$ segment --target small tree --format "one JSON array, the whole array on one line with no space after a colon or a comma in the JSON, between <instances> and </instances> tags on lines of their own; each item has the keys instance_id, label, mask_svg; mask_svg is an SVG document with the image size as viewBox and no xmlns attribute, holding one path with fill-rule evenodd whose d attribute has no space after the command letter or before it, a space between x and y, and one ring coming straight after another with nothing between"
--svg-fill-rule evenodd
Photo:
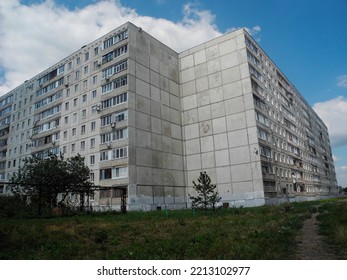
<instances>
[{"instance_id":1,"label":"small tree","mask_svg":"<svg viewBox=\"0 0 347 280\"><path fill-rule=\"evenodd\" d=\"M212 207L213 211L215 210L215 206L221 199L221 198L216 190L215 192L216 185L215 184L211 184L211 180L209 176L208 176L206 172L200 172L200 175L198 179L198 184L193 181L194 187L193 187L196 191L197 192L197 196L193 196L189 194L189 198L191 199L193 208L201 208L205 210L205 211L210 207Z\"/></svg>"}]
</instances>

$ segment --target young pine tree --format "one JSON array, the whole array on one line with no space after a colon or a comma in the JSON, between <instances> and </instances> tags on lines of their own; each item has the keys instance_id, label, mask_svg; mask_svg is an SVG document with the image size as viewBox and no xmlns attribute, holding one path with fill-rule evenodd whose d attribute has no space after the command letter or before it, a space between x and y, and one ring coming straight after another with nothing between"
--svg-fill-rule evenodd
<instances>
[{"instance_id":1,"label":"young pine tree","mask_svg":"<svg viewBox=\"0 0 347 280\"><path fill-rule=\"evenodd\" d=\"M205 210L205 211L210 207L212 207L213 211L215 210L215 206L221 199L221 198L216 190L215 192L216 185L215 184L211 184L211 180L209 176L208 176L206 172L200 172L200 175L198 179L198 184L193 181L194 187L192 187L196 190L197 194L196 196L193 196L189 194L189 197L192 202L192 208L200 208Z\"/></svg>"}]
</instances>

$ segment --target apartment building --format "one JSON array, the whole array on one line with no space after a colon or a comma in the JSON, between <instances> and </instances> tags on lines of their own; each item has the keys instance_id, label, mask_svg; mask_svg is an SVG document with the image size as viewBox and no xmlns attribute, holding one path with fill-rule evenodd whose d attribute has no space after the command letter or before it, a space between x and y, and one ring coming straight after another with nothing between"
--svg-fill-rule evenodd
<instances>
[{"instance_id":1,"label":"apartment building","mask_svg":"<svg viewBox=\"0 0 347 280\"><path fill-rule=\"evenodd\" d=\"M67 158L80 153L91 170L91 179L100 189L87 202L96 209L116 208L120 206L120 189L127 193L127 209L132 210L149 210L157 207L180 208L189 206L188 194L193 192L192 181L196 180L202 170L206 171L216 184L225 206L253 206L284 200L314 199L323 195L334 195L338 190L327 128L298 91L245 30L237 30L178 54L136 26L128 22L97 40L83 47L0 98L0 184L0 191L6 193L6 182L22 163L24 158L33 155L45 159L50 153L63 155Z\"/></svg>"},{"instance_id":2,"label":"apartment building","mask_svg":"<svg viewBox=\"0 0 347 280\"><path fill-rule=\"evenodd\" d=\"M184 134L186 172L188 189L192 187L192 181L201 169L206 170L217 184L219 193L227 204L252 206L281 201L314 199L320 196L337 193L336 177L327 127L317 115L297 90L275 64L245 30L237 30L201 45L180 53L180 78L182 106L182 127Z\"/></svg>"}]
</instances>

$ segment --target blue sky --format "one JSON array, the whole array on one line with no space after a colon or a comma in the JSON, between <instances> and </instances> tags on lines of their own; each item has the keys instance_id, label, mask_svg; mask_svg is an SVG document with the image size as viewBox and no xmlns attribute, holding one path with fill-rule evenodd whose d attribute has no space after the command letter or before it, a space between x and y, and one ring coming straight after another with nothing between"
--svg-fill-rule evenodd
<instances>
[{"instance_id":1,"label":"blue sky","mask_svg":"<svg viewBox=\"0 0 347 280\"><path fill-rule=\"evenodd\" d=\"M65 0L46 1L32 0L0 0L0 18L3 18L0 25L0 96L83 45L97 38L128 20L140 26L149 33L168 44L172 48L179 50L210 39L235 28L244 27L248 28L260 45L316 111L328 125L332 143L339 185L347 186L347 25L347 0L227 0L194 0L190 1L180 0L136 0L106 1L84 0L77 1ZM27 45L24 50L17 42L24 39ZM43 46L47 51L47 45L50 49L42 59ZM48 26L50 26L51 34L47 35Z\"/></svg>"}]
</instances>

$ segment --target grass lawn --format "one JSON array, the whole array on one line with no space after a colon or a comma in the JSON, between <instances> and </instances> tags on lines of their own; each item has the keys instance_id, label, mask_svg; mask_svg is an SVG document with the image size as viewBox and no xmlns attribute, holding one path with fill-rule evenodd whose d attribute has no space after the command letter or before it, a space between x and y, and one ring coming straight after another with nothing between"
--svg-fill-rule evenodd
<instances>
[{"instance_id":1,"label":"grass lawn","mask_svg":"<svg viewBox=\"0 0 347 280\"><path fill-rule=\"evenodd\" d=\"M332 247L336 253L339 259L347 260L347 199L342 200L331 200L323 204L319 209L319 214L318 218L319 226L319 233L324 236L324 241Z\"/></svg>"},{"instance_id":2,"label":"grass lawn","mask_svg":"<svg viewBox=\"0 0 347 280\"><path fill-rule=\"evenodd\" d=\"M344 243L345 247L339 251L340 258L347 258L346 251L347 224L346 213L347 202L341 202L336 199L328 202L310 202L276 206L265 206L254 208L239 208L221 209L215 212L209 212L186 210L143 212L131 212L127 214L106 213L77 215L70 217L62 217L35 219L0 218L0 259L15 259L19 260L38 259L42 260L59 259L91 260L106 259L178 259L250 259L254 260L269 259L294 259L297 246L295 239L305 219L309 217L319 203L324 205L318 209L322 215L318 217L320 222L324 223L321 229L331 244L336 247L340 246L338 242ZM344 218L336 218L341 216L341 211L344 211Z\"/></svg>"}]
</instances>

